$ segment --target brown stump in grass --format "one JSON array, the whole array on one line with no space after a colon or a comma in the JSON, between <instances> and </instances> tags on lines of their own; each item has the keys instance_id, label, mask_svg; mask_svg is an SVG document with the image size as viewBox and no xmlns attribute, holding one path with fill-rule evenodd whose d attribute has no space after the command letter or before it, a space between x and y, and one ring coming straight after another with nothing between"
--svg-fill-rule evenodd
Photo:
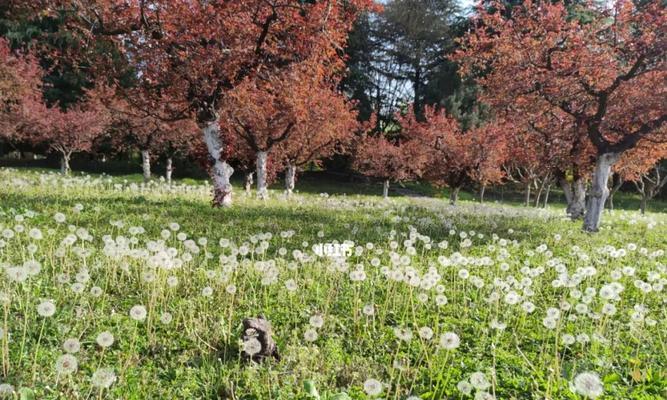
<instances>
[{"instance_id":1,"label":"brown stump in grass","mask_svg":"<svg viewBox=\"0 0 667 400\"><path fill-rule=\"evenodd\" d=\"M250 357L247 353L243 353L244 359L251 359L257 363L265 358L272 357L280 361L280 356L275 342L272 337L272 330L271 323L262 316L259 316L255 318L247 318L243 320L243 334L242 339L245 342L253 338L257 339L261 346L261 350Z\"/></svg>"}]
</instances>

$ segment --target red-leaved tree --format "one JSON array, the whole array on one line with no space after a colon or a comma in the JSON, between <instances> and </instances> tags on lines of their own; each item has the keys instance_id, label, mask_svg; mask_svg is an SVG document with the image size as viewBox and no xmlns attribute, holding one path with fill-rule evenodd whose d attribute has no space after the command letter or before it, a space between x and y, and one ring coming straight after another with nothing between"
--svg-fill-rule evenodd
<instances>
[{"instance_id":1,"label":"red-leaved tree","mask_svg":"<svg viewBox=\"0 0 667 400\"><path fill-rule=\"evenodd\" d=\"M402 135L409 138L414 149L412 153L420 156L413 159L411 168L427 181L438 187L447 186L451 189L450 196L450 203L455 205L461 188L468 183L478 184L481 188L480 199L483 200L483 190L489 184L500 182L504 176L503 165L506 159L507 151L506 135L508 128L503 124L491 123L463 132L457 120L447 115L444 110L433 107L425 107L422 119L417 119L412 111L397 116L397 120L401 126Z\"/></svg>"},{"instance_id":2,"label":"red-leaved tree","mask_svg":"<svg viewBox=\"0 0 667 400\"><path fill-rule=\"evenodd\" d=\"M107 128L109 121L107 110L95 97L95 92L91 90L86 100L71 106L66 110L62 110L57 104L51 107L46 106L42 101L36 101L28 103L24 111L25 122L21 129L21 134L27 140L36 145L45 145L52 151L57 152L61 159L61 172L68 175L71 171L70 162L71 157L74 153L90 151L95 141Z\"/></svg>"},{"instance_id":3,"label":"red-leaved tree","mask_svg":"<svg viewBox=\"0 0 667 400\"><path fill-rule=\"evenodd\" d=\"M33 2L11 2L24 7L33 7L36 12L68 10L62 14L69 19L65 24L74 35L108 38L137 67L137 87L146 92L136 100L165 96L173 100L171 119L195 117L207 148L214 191L213 205L231 205L231 185L229 180L233 170L224 157L226 144L220 134L218 109L223 98L241 82L258 74L270 76L291 65L315 57L323 61L313 73L340 68L342 64L341 49L345 44L348 32L359 13L373 6L372 0L329 0L325 1L263 0L232 1L174 0L92 0L78 3L73 11L69 0L41 0ZM99 69L107 69L112 72L115 65L110 59L107 63L100 62L97 58L92 67ZM139 108L150 109L140 103Z\"/></svg>"},{"instance_id":4,"label":"red-leaved tree","mask_svg":"<svg viewBox=\"0 0 667 400\"><path fill-rule=\"evenodd\" d=\"M304 110L304 114L297 122L291 137L280 145L278 154L284 161L285 169L285 188L287 196L291 195L294 190L298 169L310 163L317 163L321 160L346 151L352 143L359 128L357 120L357 113L352 102L348 101L343 94L322 83L313 86L300 101L300 107Z\"/></svg>"},{"instance_id":5,"label":"red-leaved tree","mask_svg":"<svg viewBox=\"0 0 667 400\"><path fill-rule=\"evenodd\" d=\"M513 120L518 122L527 115L541 114L547 111L570 121L572 129L564 139L589 142L593 146L595 161L583 229L590 231L598 230L604 205L609 193L607 185L612 166L628 151L647 141L658 142L667 140L665 125L667 118L664 105L667 71L664 50L667 46L667 11L659 1L638 5L626 0L616 1L611 8L591 10L591 20L586 23L570 17L564 4L530 0L514 8L510 20L500 11L502 4L494 4L491 10L480 8L475 30L467 34L462 41L462 48L454 58L461 63L464 74L475 75L484 92L483 100L500 110L512 110Z\"/></svg>"},{"instance_id":6,"label":"red-leaved tree","mask_svg":"<svg viewBox=\"0 0 667 400\"><path fill-rule=\"evenodd\" d=\"M257 186L257 194L260 199L266 199L268 195L267 165L269 153L277 149L280 144L287 141L295 131L296 122L303 120L305 111L302 107L302 99L307 93L309 79L299 71L294 69L289 69L285 73L253 79L247 79L228 94L221 103L221 112L223 123L230 127L239 140L255 155Z\"/></svg>"},{"instance_id":7,"label":"red-leaved tree","mask_svg":"<svg viewBox=\"0 0 667 400\"><path fill-rule=\"evenodd\" d=\"M29 55L23 55L12 52L7 41L0 37L0 137L10 142L17 140L21 128L26 122L25 117L32 104L41 101L41 81L42 71L35 58Z\"/></svg>"},{"instance_id":8,"label":"red-leaved tree","mask_svg":"<svg viewBox=\"0 0 667 400\"><path fill-rule=\"evenodd\" d=\"M665 162L667 159L667 143L644 143L643 145L628 151L622 155L619 161L614 167L614 171L618 176L618 182L614 187L615 191L624 182L632 182L637 190L641 197L640 204L640 210L643 215L645 213L648 202L661 192L662 189L667 186L667 166Z\"/></svg>"},{"instance_id":9,"label":"red-leaved tree","mask_svg":"<svg viewBox=\"0 0 667 400\"><path fill-rule=\"evenodd\" d=\"M169 103L169 99L164 99L151 105L151 108L141 108L128 102L121 96L116 96L106 103L110 114L112 127L109 131L115 150L139 149L141 156L143 177L145 182L151 178L151 160L159 156L164 156L166 163L165 179L170 183L173 171L173 157L177 155L187 155L193 146L202 145L201 140L195 136L196 125L192 119L183 119L169 120L170 110L163 107Z\"/></svg>"},{"instance_id":10,"label":"red-leaved tree","mask_svg":"<svg viewBox=\"0 0 667 400\"><path fill-rule=\"evenodd\" d=\"M380 132L373 135L369 133L376 126L376 117L374 116L363 125L362 130L366 132L360 137L356 139L353 151L353 159L352 168L366 176L378 179L383 182L383 198L388 198L390 182L400 182L421 177L421 167L427 163L421 144L402 135L391 139Z\"/></svg>"}]
</instances>

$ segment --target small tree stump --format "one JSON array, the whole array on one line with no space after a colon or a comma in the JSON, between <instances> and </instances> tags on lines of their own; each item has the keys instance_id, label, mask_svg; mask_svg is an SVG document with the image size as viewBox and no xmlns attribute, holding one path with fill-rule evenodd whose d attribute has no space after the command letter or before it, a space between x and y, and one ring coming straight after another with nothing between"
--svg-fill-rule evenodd
<instances>
[{"instance_id":1,"label":"small tree stump","mask_svg":"<svg viewBox=\"0 0 667 400\"><path fill-rule=\"evenodd\" d=\"M280 356L275 342L272 337L272 330L271 323L262 316L259 316L255 318L247 318L243 320L243 327L244 331L242 339L245 344L254 338L258 341L261 347L258 351L249 353L243 350L243 355L245 359L251 359L256 362L258 362L268 357L273 357L277 360L280 360Z\"/></svg>"}]
</instances>

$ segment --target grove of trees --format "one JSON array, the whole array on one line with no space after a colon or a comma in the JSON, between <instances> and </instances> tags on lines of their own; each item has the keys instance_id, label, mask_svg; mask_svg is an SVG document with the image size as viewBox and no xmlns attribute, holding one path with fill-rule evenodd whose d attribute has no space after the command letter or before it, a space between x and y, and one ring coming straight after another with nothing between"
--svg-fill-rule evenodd
<instances>
[{"instance_id":1,"label":"grove of trees","mask_svg":"<svg viewBox=\"0 0 667 400\"><path fill-rule=\"evenodd\" d=\"M33 1L9 0L0 5L0 139L5 147L59 155L62 172L68 174L73 153L101 153L101 142L111 146L113 154L138 152L146 182L152 178L151 162L164 160L166 179L171 182L174 157L205 166L213 185L213 206L232 206L231 177L236 171L245 175L247 193L256 180L258 198L268 198L268 183L283 175L286 195L292 195L300 168L324 166L324 160L342 156L348 169L383 182L385 198L392 183L419 180L450 189L450 204L456 204L461 188L473 189L482 202L487 188L511 183L524 191L526 204L546 205L552 187L561 187L571 219L582 219L585 231L598 231L605 206L613 208L613 196L625 182L632 184L641 197L641 211L667 184L666 66L667 16L664 2L619 0L609 3L542 1L483 1L468 11L452 0L392 0L379 4L369 0L257 0L237 1L147 0Z\"/></svg>"}]
</instances>

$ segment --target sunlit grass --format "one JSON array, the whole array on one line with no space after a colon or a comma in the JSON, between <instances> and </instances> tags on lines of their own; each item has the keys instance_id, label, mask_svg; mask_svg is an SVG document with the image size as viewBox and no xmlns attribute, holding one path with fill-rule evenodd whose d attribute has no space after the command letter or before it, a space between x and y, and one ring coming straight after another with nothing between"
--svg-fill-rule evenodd
<instances>
[{"instance_id":1,"label":"sunlit grass","mask_svg":"<svg viewBox=\"0 0 667 400\"><path fill-rule=\"evenodd\" d=\"M499 399L578 399L585 371L599 377L605 399L658 399L665 395L667 363L665 305L667 217L620 210L604 216L603 230L597 235L583 234L578 223L564 219L560 208L537 209L465 202L453 208L440 199L393 198L385 203L364 185L336 195L335 188L309 181L289 202L276 189L267 202L236 194L236 206L225 210L210 208L208 187L153 182L146 186L131 178L90 176L62 177L54 173L1 170L0 257L5 272L2 279L2 390L31 390L38 399L109 398L135 399L180 398L281 399L325 398L404 398L440 399L494 396ZM244 361L241 353L242 319L262 315L271 321L281 358L256 364ZM353 253L344 261L318 257L312 250L316 243L347 242ZM76 338L81 349L63 359L73 345Z\"/></svg>"}]
</instances>

